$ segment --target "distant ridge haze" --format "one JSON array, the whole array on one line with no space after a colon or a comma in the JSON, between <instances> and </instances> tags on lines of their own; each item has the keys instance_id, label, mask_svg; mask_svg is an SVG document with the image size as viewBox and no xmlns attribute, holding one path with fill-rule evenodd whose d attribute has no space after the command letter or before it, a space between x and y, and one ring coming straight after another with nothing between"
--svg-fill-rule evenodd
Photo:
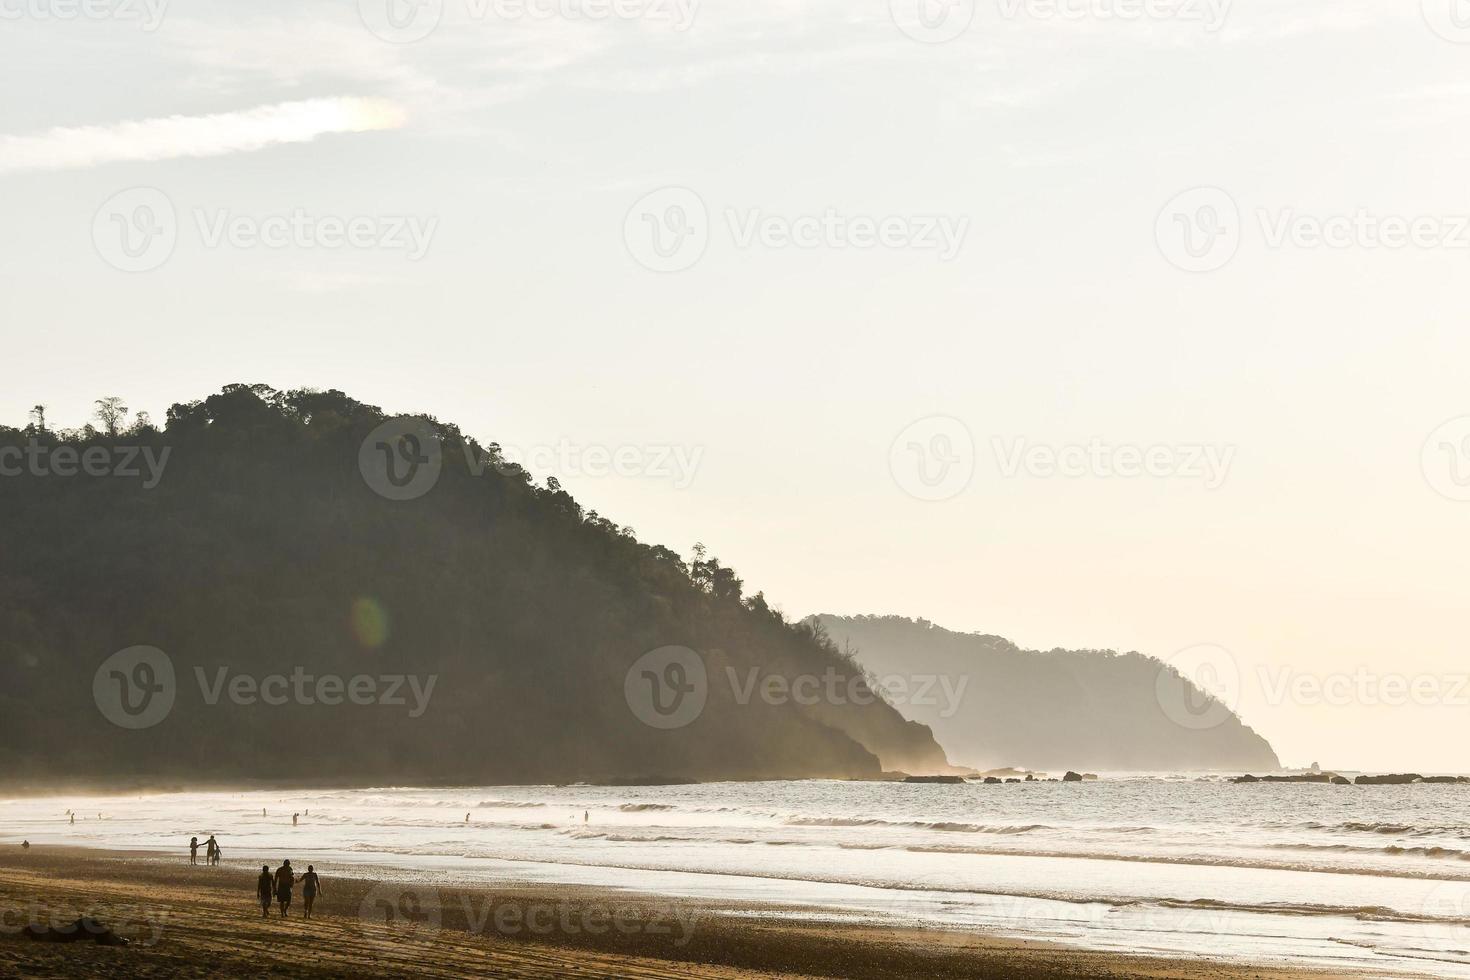
<instances>
[{"instance_id":1,"label":"distant ridge haze","mask_svg":"<svg viewBox=\"0 0 1470 980\"><path fill-rule=\"evenodd\" d=\"M896 616L819 616L812 617L839 647L847 648L872 675L910 679L913 692L927 682L932 696L911 698L898 706L906 718L930 726L953 763L983 769L1012 766L1044 770L1168 771L1214 769L1270 771L1281 767L1271 745L1223 704L1211 703L1210 725L1195 728L1178 723L1161 705L1160 684L1172 697L1210 704L1208 696L1155 658L1106 650L1024 650L1002 637L950 631L928 622Z\"/></svg>"}]
</instances>

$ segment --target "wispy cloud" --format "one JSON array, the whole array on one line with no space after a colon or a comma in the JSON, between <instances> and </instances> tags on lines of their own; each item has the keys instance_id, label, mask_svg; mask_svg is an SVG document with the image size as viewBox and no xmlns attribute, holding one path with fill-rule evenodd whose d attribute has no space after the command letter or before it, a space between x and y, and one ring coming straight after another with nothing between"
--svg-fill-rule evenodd
<instances>
[{"instance_id":1,"label":"wispy cloud","mask_svg":"<svg viewBox=\"0 0 1470 980\"><path fill-rule=\"evenodd\" d=\"M121 122L107 125L54 129L34 135L0 135L0 173L85 168L120 161L153 161L187 157L207 157L259 150L271 145L309 142L324 134L396 129L406 120L403 109L389 100L335 97L266 105L242 111L198 116L177 116Z\"/></svg>"}]
</instances>

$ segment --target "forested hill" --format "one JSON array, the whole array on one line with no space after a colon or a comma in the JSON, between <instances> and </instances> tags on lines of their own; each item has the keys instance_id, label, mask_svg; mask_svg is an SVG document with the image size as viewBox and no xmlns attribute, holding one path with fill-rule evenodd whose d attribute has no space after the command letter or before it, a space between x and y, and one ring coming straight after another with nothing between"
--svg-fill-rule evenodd
<instances>
[{"instance_id":1,"label":"forested hill","mask_svg":"<svg viewBox=\"0 0 1470 980\"><path fill-rule=\"evenodd\" d=\"M234 385L202 401L172 406L162 428L99 403L100 430L54 432L43 419L0 432L0 735L7 749L2 781L33 786L88 781L201 786L253 780L351 785L877 776L881 771L946 772L945 758L929 731L878 699L794 701L780 687L806 675L862 675L810 624L790 624L702 548L686 560L579 506L554 480L543 487L453 426L429 419L407 425L422 437L383 436L384 414L343 394ZM426 489L418 474L432 457L437 475ZM674 657L644 656L670 646L688 648ZM383 479L387 459L410 466Z\"/></svg>"},{"instance_id":2,"label":"forested hill","mask_svg":"<svg viewBox=\"0 0 1470 980\"><path fill-rule=\"evenodd\" d=\"M1281 767L1273 748L1233 712L1156 658L1110 651L1024 651L1001 637L951 632L925 621L893 616L822 616L811 619L875 675L936 675L962 697L930 697L903 707L906 716L929 724L954 763L984 768L1015 766L1046 770L1174 771L1212 769L1274 770ZM935 683L932 690L944 693L944 684Z\"/></svg>"}]
</instances>

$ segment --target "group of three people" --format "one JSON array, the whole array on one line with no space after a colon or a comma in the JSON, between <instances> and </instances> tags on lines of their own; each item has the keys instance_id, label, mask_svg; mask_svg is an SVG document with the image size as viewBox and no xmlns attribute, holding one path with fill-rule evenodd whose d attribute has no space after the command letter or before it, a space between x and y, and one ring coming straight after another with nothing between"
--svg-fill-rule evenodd
<instances>
[{"instance_id":1,"label":"group of three people","mask_svg":"<svg viewBox=\"0 0 1470 980\"><path fill-rule=\"evenodd\" d=\"M263 917L268 917L272 900L278 903L281 917L286 917L292 901L296 877L288 858L273 875L267 865L263 865L257 884L258 897L262 908ZM321 891L319 877L310 864L307 871L301 878L305 918L310 918L315 898Z\"/></svg>"}]
</instances>

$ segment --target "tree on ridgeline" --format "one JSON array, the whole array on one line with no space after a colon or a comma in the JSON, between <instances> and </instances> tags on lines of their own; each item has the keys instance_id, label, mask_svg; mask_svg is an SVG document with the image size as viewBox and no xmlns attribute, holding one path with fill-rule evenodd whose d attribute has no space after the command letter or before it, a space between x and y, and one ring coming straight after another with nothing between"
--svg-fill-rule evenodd
<instances>
[{"instance_id":1,"label":"tree on ridgeline","mask_svg":"<svg viewBox=\"0 0 1470 980\"><path fill-rule=\"evenodd\" d=\"M129 412L128 407L119 396L109 396L95 401L96 409L94 417L103 423L109 437L115 438L118 434L121 426Z\"/></svg>"}]
</instances>

